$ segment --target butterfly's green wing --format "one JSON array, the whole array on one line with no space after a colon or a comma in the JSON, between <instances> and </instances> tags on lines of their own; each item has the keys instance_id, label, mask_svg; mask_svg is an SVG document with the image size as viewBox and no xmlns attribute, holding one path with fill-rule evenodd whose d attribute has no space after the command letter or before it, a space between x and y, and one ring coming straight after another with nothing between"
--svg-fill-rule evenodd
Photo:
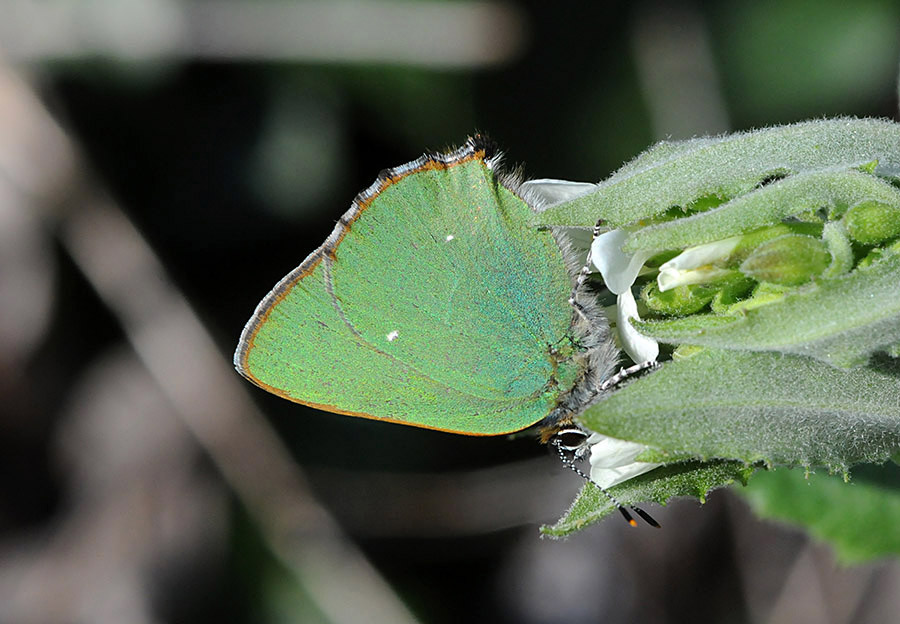
<instances>
[{"instance_id":1,"label":"butterfly's green wing","mask_svg":"<svg viewBox=\"0 0 900 624\"><path fill-rule=\"evenodd\" d=\"M234 358L237 369L254 383L284 398L329 411L467 434L486 435L517 431L538 422L552 410L560 393L573 387L577 367L565 357L572 353L570 293L571 281L553 236L526 226L532 211L523 200L498 182L485 149L475 138L454 153L424 157L383 174L375 184L359 196L329 238L263 300L245 329Z\"/></svg>"}]
</instances>

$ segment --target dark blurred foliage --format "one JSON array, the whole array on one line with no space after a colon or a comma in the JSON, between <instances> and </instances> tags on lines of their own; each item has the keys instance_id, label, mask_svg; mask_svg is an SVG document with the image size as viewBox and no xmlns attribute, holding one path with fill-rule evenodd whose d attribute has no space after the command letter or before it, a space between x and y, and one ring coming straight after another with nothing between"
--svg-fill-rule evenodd
<instances>
[{"instance_id":1,"label":"dark blurred foliage","mask_svg":"<svg viewBox=\"0 0 900 624\"><path fill-rule=\"evenodd\" d=\"M900 9L891 2L763 2L564 4L534 1L505 5L520 14L524 27L519 53L484 67L441 68L401 63L184 59L146 62L113 58L53 59L29 63L44 102L84 152L94 173L148 240L228 358L252 309L269 288L323 240L355 194L383 169L461 142L474 130L488 132L529 176L598 181L657 139L775 124L824 115L895 116ZM801 621L816 609L777 611L779 597L807 556L819 571L833 567L825 551L804 551L804 537L755 522L743 505L718 492L707 506L678 504L658 513L666 528L632 530L613 519L566 542L539 541L536 527L560 514L579 486L576 476L557 476L549 499L528 502L529 520L493 525L463 518L455 529L432 528L433 512L417 517L416 499L429 493L428 475L483 474L516 461L548 455L533 439L470 438L346 418L293 405L253 389L254 399L312 478L313 488L422 622L576 622ZM126 349L119 324L58 244L45 248L55 270L52 310L46 329L18 370L3 370L4 425L0 442L0 528L9 543L51 525L66 503L71 466L57 457L74 394L114 354ZM202 521L215 527L206 547L185 543L182 557L166 558L149 601L154 621L305 622L328 621L265 548L240 503L230 498L202 454L189 460L192 472L225 502L223 519ZM836 622L864 621L865 609L857 606ZM798 592L796 600L821 601L823 593ZM537 471L563 472L549 457ZM445 496L467 496L441 481ZM362 22L347 38L367 36ZM659 120L690 120L672 128Z\"/></svg>"}]
</instances>

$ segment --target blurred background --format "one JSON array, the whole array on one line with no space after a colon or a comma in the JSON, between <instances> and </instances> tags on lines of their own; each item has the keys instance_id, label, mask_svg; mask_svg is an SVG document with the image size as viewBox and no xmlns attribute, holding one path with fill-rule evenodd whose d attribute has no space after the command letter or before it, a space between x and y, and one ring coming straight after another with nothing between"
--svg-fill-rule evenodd
<instances>
[{"instance_id":1,"label":"blurred background","mask_svg":"<svg viewBox=\"0 0 900 624\"><path fill-rule=\"evenodd\" d=\"M488 132L530 176L597 181L656 140L743 129L828 115L897 117L900 5L889 0L573 3L441 0L0 0L0 610L0 623L405 622L883 622L900 620L900 566L891 560L850 568L838 567L829 551L794 529L756 520L743 502L726 490L713 493L705 506L683 501L651 510L665 528L632 529L615 517L564 542L539 539L538 527L562 514L581 484L534 440L469 438L325 414L271 397L235 375L229 361L242 327L266 291L323 240L354 197L383 169L461 142L475 130Z\"/></svg>"}]
</instances>

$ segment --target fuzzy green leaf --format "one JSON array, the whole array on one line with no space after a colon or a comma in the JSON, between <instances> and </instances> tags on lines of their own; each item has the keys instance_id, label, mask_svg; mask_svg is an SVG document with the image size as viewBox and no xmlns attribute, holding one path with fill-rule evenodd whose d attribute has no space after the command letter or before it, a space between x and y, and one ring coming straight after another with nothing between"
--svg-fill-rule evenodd
<instances>
[{"instance_id":1,"label":"fuzzy green leaf","mask_svg":"<svg viewBox=\"0 0 900 624\"><path fill-rule=\"evenodd\" d=\"M789 217L808 211L825 207L852 206L865 201L877 201L879 206L892 207L900 214L900 190L880 178L855 171L821 171L798 174L749 192L711 210L671 221L642 228L630 235L623 244L624 251L678 249L718 240L745 233L760 227L776 224Z\"/></svg>"},{"instance_id":2,"label":"fuzzy green leaf","mask_svg":"<svg viewBox=\"0 0 900 624\"><path fill-rule=\"evenodd\" d=\"M694 461L664 466L611 488L610 493L625 505L652 502L663 504L676 497L692 497L704 502L709 491L737 482L745 483L755 469L740 462L728 461L698 462ZM588 526L616 511L615 506L592 483L586 483L567 513L554 525L541 527L542 534L552 537L563 537Z\"/></svg>"},{"instance_id":3,"label":"fuzzy green leaf","mask_svg":"<svg viewBox=\"0 0 900 624\"><path fill-rule=\"evenodd\" d=\"M813 121L714 138L703 138L653 148L599 185L596 191L549 208L534 217L534 224L591 227L601 217L612 227L619 227L659 215L674 206L686 206L699 197L713 195L729 198L749 192L760 182L774 175L796 174L827 169L850 169L877 160L876 174L895 177L900 171L900 125L886 120L839 118Z\"/></svg>"},{"instance_id":4,"label":"fuzzy green leaf","mask_svg":"<svg viewBox=\"0 0 900 624\"><path fill-rule=\"evenodd\" d=\"M665 162L686 153L697 150L705 145L710 145L721 141L722 137L695 137L691 139L671 141L663 140L651 146L630 161L621 166L610 178L623 178Z\"/></svg>"},{"instance_id":5,"label":"fuzzy green leaf","mask_svg":"<svg viewBox=\"0 0 900 624\"><path fill-rule=\"evenodd\" d=\"M664 342L691 344L727 349L746 349L756 351L776 351L810 356L834 366L845 368L864 364L872 354L900 341L900 251L888 250L876 262L847 274L819 282L786 294L773 303L747 310L730 322L723 321L725 317L714 315L688 317L674 320L634 322L640 332Z\"/></svg>"},{"instance_id":6,"label":"fuzzy green leaf","mask_svg":"<svg viewBox=\"0 0 900 624\"><path fill-rule=\"evenodd\" d=\"M832 258L831 264L826 270L824 274L825 278L841 275L848 272L852 269L855 258L851 244L845 228L841 222L829 222L824 225L823 230L822 238L826 245Z\"/></svg>"},{"instance_id":7,"label":"fuzzy green leaf","mask_svg":"<svg viewBox=\"0 0 900 624\"><path fill-rule=\"evenodd\" d=\"M883 462L900 449L900 362L885 357L869 366L843 371L806 357L768 353L706 349L664 364L660 369L633 382L585 411L579 419L587 428L612 437L642 443L654 449L638 458L643 461L667 461L688 456L704 459L727 458L751 463L762 461L772 465L823 465L838 470L863 462Z\"/></svg>"},{"instance_id":8,"label":"fuzzy green leaf","mask_svg":"<svg viewBox=\"0 0 900 624\"><path fill-rule=\"evenodd\" d=\"M811 474L808 479L802 470L759 471L750 481L747 487L737 489L761 517L781 520L804 527L814 536L831 544L842 561L846 563L858 562L888 555L900 555L900 480L900 467L891 464L871 466L853 472L853 478L848 482L838 475Z\"/></svg>"}]
</instances>

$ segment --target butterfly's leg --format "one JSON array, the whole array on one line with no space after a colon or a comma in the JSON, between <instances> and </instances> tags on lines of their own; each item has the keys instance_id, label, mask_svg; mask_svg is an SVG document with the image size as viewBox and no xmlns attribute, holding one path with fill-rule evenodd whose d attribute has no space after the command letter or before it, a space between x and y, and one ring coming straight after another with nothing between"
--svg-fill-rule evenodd
<instances>
[{"instance_id":1,"label":"butterfly's leg","mask_svg":"<svg viewBox=\"0 0 900 624\"><path fill-rule=\"evenodd\" d=\"M646 371L653 371L661 366L656 360L649 360L629 367L620 369L619 372L603 381L599 389L601 392L610 390L619 386L625 381Z\"/></svg>"},{"instance_id":2,"label":"butterfly's leg","mask_svg":"<svg viewBox=\"0 0 900 624\"><path fill-rule=\"evenodd\" d=\"M577 314L587 321L589 321L584 308L577 300L577 294L581 291L591 272L591 261L592 263L591 249L589 249L586 258L585 263L577 275L574 286L568 301L570 305L574 308ZM592 230L592 243L601 233L603 225L602 219L597 222Z\"/></svg>"}]
</instances>

